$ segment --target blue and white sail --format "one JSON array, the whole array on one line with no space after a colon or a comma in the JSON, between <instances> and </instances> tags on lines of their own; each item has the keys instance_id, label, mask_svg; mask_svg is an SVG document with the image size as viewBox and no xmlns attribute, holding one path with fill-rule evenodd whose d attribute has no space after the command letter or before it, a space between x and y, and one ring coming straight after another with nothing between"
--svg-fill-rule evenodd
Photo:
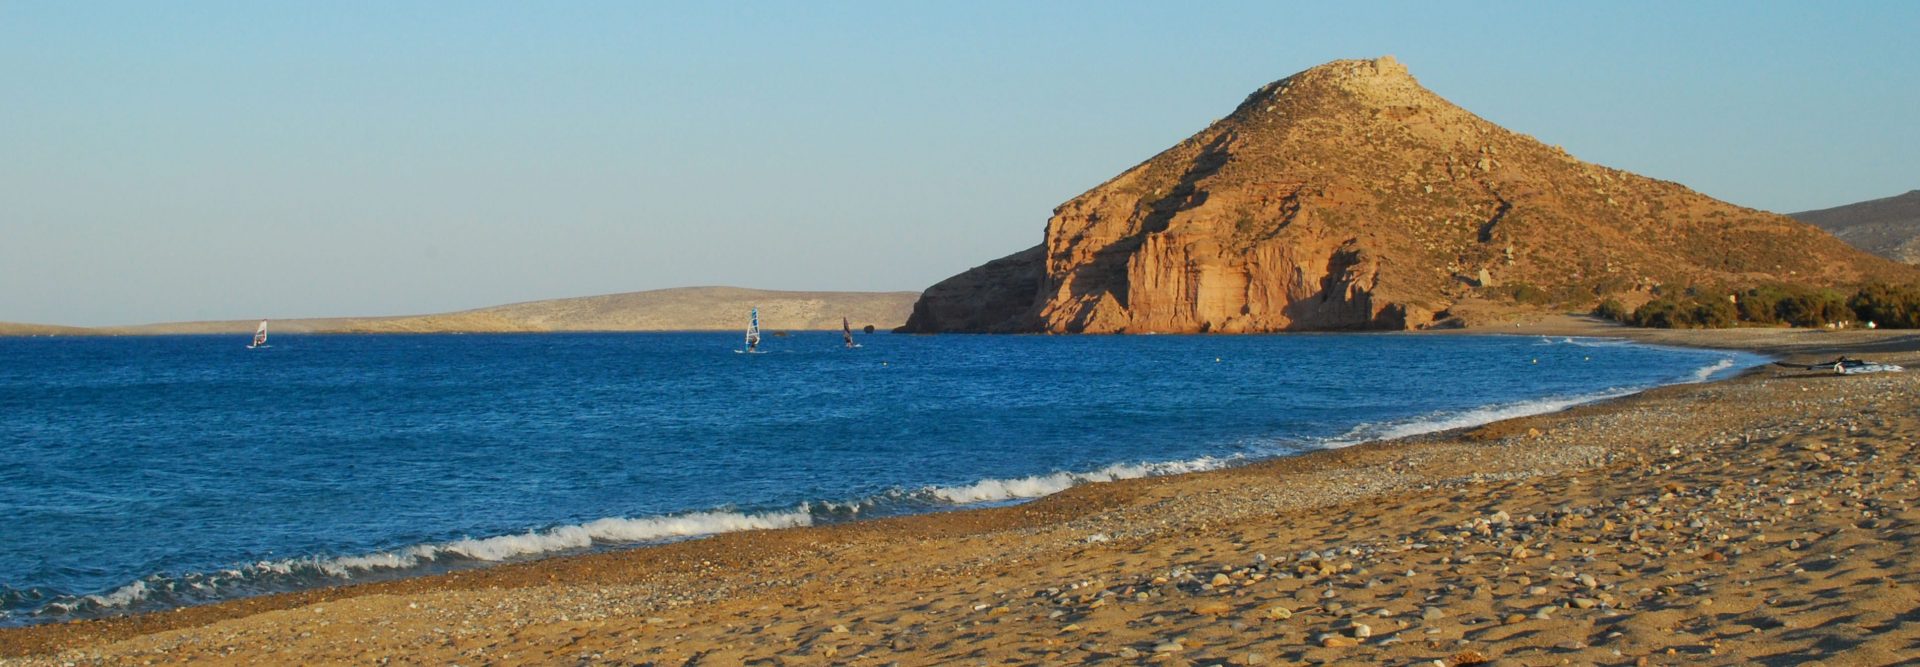
<instances>
[{"instance_id":1,"label":"blue and white sail","mask_svg":"<svg viewBox=\"0 0 1920 667\"><path fill-rule=\"evenodd\" d=\"M751 309L749 325L745 335L746 352L751 353L758 352L757 348L760 343L761 339L757 307Z\"/></svg>"}]
</instances>

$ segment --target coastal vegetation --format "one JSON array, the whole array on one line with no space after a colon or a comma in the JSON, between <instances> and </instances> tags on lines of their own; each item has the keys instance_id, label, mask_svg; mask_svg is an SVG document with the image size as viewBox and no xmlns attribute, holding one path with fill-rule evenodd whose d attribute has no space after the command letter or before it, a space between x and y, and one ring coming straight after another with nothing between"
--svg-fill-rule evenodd
<instances>
[{"instance_id":1,"label":"coastal vegetation","mask_svg":"<svg viewBox=\"0 0 1920 667\"><path fill-rule=\"evenodd\" d=\"M1654 328L1725 328L1745 325L1764 326L1818 327L1868 325L1878 328L1920 328L1920 285L1873 283L1849 294L1838 290L1779 284L1737 290L1692 287L1675 291L1656 291L1656 298L1631 310L1615 297L1604 300L1591 311L1594 316L1635 326Z\"/></svg>"}]
</instances>

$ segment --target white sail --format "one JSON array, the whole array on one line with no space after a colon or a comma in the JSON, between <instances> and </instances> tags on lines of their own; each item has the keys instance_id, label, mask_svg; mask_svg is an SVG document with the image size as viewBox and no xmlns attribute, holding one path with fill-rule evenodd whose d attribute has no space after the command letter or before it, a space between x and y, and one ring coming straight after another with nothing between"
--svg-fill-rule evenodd
<instances>
[{"instance_id":1,"label":"white sail","mask_svg":"<svg viewBox=\"0 0 1920 667\"><path fill-rule=\"evenodd\" d=\"M263 319L259 324L254 335L253 340L249 348L257 348L266 346L268 334L268 320Z\"/></svg>"},{"instance_id":2,"label":"white sail","mask_svg":"<svg viewBox=\"0 0 1920 667\"><path fill-rule=\"evenodd\" d=\"M761 339L758 317L757 306L750 311L750 322L745 336L746 352L756 352Z\"/></svg>"}]
</instances>

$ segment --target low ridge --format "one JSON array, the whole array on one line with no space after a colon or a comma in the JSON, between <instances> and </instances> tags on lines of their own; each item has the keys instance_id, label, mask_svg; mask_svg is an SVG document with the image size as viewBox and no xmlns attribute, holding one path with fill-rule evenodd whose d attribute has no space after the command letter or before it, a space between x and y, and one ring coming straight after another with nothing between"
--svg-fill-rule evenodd
<instances>
[{"instance_id":1,"label":"low ridge","mask_svg":"<svg viewBox=\"0 0 1920 667\"><path fill-rule=\"evenodd\" d=\"M273 331L285 333L445 333L731 330L745 327L748 309L758 307L766 329L838 330L844 316L856 327L894 328L905 321L917 295L911 292L817 292L760 290L729 287L689 287L518 303L456 312L415 316L336 318L274 319ZM168 323L117 327L84 328L60 327L13 331L0 325L0 335L53 334L102 334L115 335L251 333L257 320Z\"/></svg>"},{"instance_id":2,"label":"low ridge","mask_svg":"<svg viewBox=\"0 0 1920 667\"><path fill-rule=\"evenodd\" d=\"M923 294L903 331L1102 333L1133 332L1242 332L1323 329L1408 329L1446 323L1479 304L1527 308L1585 306L1607 296L1644 301L1655 288L1699 284L1734 286L1779 282L1831 286L1920 276L1913 269L1867 255L1806 224L1784 216L1731 205L1678 185L1580 161L1561 150L1481 119L1425 89L1393 58L1335 61L1259 88L1224 119L1055 209L1041 244L938 283Z\"/></svg>"},{"instance_id":3,"label":"low ridge","mask_svg":"<svg viewBox=\"0 0 1920 667\"><path fill-rule=\"evenodd\" d=\"M1898 261L1910 264L1920 263L1920 189L1900 195L1824 209L1790 214L1794 218L1817 226L1861 249Z\"/></svg>"}]
</instances>

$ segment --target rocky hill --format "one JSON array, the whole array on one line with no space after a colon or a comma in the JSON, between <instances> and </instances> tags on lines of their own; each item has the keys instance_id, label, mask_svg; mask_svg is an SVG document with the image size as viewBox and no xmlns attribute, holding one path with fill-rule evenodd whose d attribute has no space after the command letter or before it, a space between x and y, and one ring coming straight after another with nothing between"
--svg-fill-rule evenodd
<instances>
[{"instance_id":1,"label":"rocky hill","mask_svg":"<svg viewBox=\"0 0 1920 667\"><path fill-rule=\"evenodd\" d=\"M1656 288L1702 284L1730 286L1775 282L1842 286L1872 279L1915 280L1916 270L1865 254L1803 222L1715 200L1676 184L1583 162L1561 150L1479 118L1422 87L1399 62L1385 58L1332 62L1261 87L1229 115L1190 138L1054 209L1041 244L938 283L923 294L904 332L1242 332L1318 329L1409 329L1450 322L1478 309L1585 307L1608 295L1643 301Z\"/></svg>"},{"instance_id":2,"label":"rocky hill","mask_svg":"<svg viewBox=\"0 0 1920 667\"><path fill-rule=\"evenodd\" d=\"M745 328L748 309L758 307L766 330L838 330L844 316L856 327L893 328L904 322L917 295L911 292L804 292L758 290L728 287L691 287L520 303L441 314L395 317L274 319L273 331L284 333L397 333L732 330ZM237 320L170 323L88 329L62 327L41 333L139 335L144 334L245 334L252 331L258 320ZM10 331L0 326L0 336Z\"/></svg>"},{"instance_id":3,"label":"rocky hill","mask_svg":"<svg viewBox=\"0 0 1920 667\"><path fill-rule=\"evenodd\" d=\"M1913 190L1901 195L1818 210L1790 214L1794 218L1815 225L1860 248L1884 257L1911 264L1920 263L1920 190Z\"/></svg>"}]
</instances>

